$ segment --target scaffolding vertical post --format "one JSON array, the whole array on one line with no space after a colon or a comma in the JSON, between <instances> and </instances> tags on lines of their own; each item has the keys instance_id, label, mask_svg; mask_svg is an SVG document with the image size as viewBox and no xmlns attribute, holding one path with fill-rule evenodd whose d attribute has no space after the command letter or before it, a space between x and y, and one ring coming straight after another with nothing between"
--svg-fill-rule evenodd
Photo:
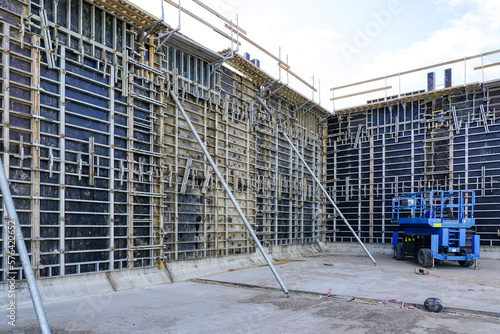
<instances>
[{"instance_id":1,"label":"scaffolding vertical post","mask_svg":"<svg viewBox=\"0 0 500 334\"><path fill-rule=\"evenodd\" d=\"M464 57L464 86L467 87L467 57Z\"/></svg>"},{"instance_id":2,"label":"scaffolding vertical post","mask_svg":"<svg viewBox=\"0 0 500 334\"><path fill-rule=\"evenodd\" d=\"M176 105L182 114L188 126L195 137L196 140L200 146L208 161L212 167L220 182L241 218L249 233L252 237L257 247L260 251L282 289L284 293L288 296L288 291L263 247L257 237L246 217L232 193L223 177L204 144L179 101L175 93L171 89L170 94Z\"/></svg>"},{"instance_id":3,"label":"scaffolding vertical post","mask_svg":"<svg viewBox=\"0 0 500 334\"><path fill-rule=\"evenodd\" d=\"M485 80L484 77L484 63L483 54L481 51L481 71L482 83L483 91L485 90L484 81Z\"/></svg>"},{"instance_id":4,"label":"scaffolding vertical post","mask_svg":"<svg viewBox=\"0 0 500 334\"><path fill-rule=\"evenodd\" d=\"M286 132L282 132L285 138L288 142L297 155L316 182L325 195L339 215L355 237L358 242L370 258L372 262L376 265L376 262L370 253L365 246L341 212L338 208L321 183L310 168L302 156L285 133Z\"/></svg>"},{"instance_id":5,"label":"scaffolding vertical post","mask_svg":"<svg viewBox=\"0 0 500 334\"><path fill-rule=\"evenodd\" d=\"M0 157L0 187L9 220L14 221L15 235L15 239L17 248L28 286L38 321L42 334L50 334L50 330L43 305L38 289L33 270L28 254L22 233L22 231L9 187L4 168L2 159Z\"/></svg>"}]
</instances>

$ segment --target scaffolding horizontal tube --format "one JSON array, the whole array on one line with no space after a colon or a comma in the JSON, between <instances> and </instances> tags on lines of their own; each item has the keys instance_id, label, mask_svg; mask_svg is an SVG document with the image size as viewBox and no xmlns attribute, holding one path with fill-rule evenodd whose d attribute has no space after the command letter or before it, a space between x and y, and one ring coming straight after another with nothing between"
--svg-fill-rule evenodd
<instances>
[{"instance_id":1,"label":"scaffolding horizontal tube","mask_svg":"<svg viewBox=\"0 0 500 334\"><path fill-rule=\"evenodd\" d=\"M332 98L329 100L336 100L349 97L366 94L379 91L390 89L393 87L391 86L385 86L387 87L382 87L365 91L349 94Z\"/></svg>"},{"instance_id":2,"label":"scaffolding horizontal tube","mask_svg":"<svg viewBox=\"0 0 500 334\"><path fill-rule=\"evenodd\" d=\"M437 67L451 64L461 62L465 60L469 60L478 58L498 53L500 53L500 50L496 50L485 53L467 57L444 62L414 69L381 77L379 77L367 80L349 84L335 87L334 87L329 90L335 90L372 82L390 78L412 73Z\"/></svg>"}]
</instances>

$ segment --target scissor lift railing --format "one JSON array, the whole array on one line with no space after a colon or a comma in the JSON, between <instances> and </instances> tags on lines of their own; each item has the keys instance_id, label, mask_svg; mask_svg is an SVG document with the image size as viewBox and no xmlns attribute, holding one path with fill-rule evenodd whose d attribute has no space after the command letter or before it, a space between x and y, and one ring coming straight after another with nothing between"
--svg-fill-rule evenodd
<instances>
[{"instance_id":1,"label":"scissor lift railing","mask_svg":"<svg viewBox=\"0 0 500 334\"><path fill-rule=\"evenodd\" d=\"M392 222L397 223L402 226L412 227L446 227L469 228L474 225L474 212L475 196L473 191L426 191L402 195L393 198L392 205Z\"/></svg>"}]
</instances>

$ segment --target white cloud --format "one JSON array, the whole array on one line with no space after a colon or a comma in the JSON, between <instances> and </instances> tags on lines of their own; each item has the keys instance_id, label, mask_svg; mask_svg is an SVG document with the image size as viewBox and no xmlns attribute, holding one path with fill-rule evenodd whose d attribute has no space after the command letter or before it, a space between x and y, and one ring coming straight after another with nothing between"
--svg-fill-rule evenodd
<instances>
[{"instance_id":1,"label":"white cloud","mask_svg":"<svg viewBox=\"0 0 500 334\"><path fill-rule=\"evenodd\" d=\"M282 42L283 47L282 54L288 54L292 70L300 76L306 81L312 83L312 75L315 79L315 87L318 88L318 80L321 80L321 98L323 105L331 95L328 93L330 82L327 74L334 73L334 65L332 62L332 55L338 47L338 41L340 36L330 29L320 28L311 24L306 24L305 27L298 29L293 29ZM293 86L306 96L311 96L311 90L302 84ZM319 101L319 95L315 93L315 100Z\"/></svg>"},{"instance_id":2,"label":"white cloud","mask_svg":"<svg viewBox=\"0 0 500 334\"><path fill-rule=\"evenodd\" d=\"M481 53L497 49L500 44L500 2L491 0L486 1L474 0L455 0L446 1L446 5L453 7L472 4L471 10L459 18L450 20L445 28L434 32L424 40L415 42L408 48L384 52L375 56L371 62L362 65L361 70L353 77L351 82L359 81L400 72ZM425 89L425 74L433 69L419 73L420 77L406 78L409 81L405 83L405 77L402 77L402 88L407 87L413 89ZM480 64L480 60L470 61L467 67L467 82L478 81L480 73L472 68ZM463 84L463 73L464 63L449 65L445 67L453 67L454 84ZM395 87L390 95L397 94L399 87ZM437 69L436 73L439 78L443 69ZM484 59L486 63L491 61L494 56ZM495 66L488 71L499 71ZM365 98L355 100L357 104ZM380 81L378 86L383 86L384 82ZM362 92L365 88L358 88ZM417 86L416 80L420 81Z\"/></svg>"}]
</instances>

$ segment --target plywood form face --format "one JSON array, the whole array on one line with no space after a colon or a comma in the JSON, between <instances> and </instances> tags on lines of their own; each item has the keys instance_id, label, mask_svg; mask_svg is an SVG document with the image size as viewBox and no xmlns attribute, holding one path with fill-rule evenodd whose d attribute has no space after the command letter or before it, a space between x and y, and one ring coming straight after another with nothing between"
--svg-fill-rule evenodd
<instances>
[{"instance_id":1,"label":"plywood form face","mask_svg":"<svg viewBox=\"0 0 500 334\"><path fill-rule=\"evenodd\" d=\"M476 194L475 232L481 235L482 245L499 245L498 216L492 208L500 205L498 178L498 153L500 146L497 139L499 127L498 112L498 97L500 93L498 81L472 91L460 90L423 100L417 100L389 107L385 106L365 111L354 111L343 115L340 122L336 119L329 122L327 141L328 170L327 183L329 190L335 194L339 207L351 224L356 226L365 242L390 242L391 233L396 227L390 223L392 197L406 193L428 190L474 190ZM332 219L327 222L327 241L352 241L349 232L334 216L331 208ZM483 117L481 111L482 104L485 112Z\"/></svg>"}]
</instances>

